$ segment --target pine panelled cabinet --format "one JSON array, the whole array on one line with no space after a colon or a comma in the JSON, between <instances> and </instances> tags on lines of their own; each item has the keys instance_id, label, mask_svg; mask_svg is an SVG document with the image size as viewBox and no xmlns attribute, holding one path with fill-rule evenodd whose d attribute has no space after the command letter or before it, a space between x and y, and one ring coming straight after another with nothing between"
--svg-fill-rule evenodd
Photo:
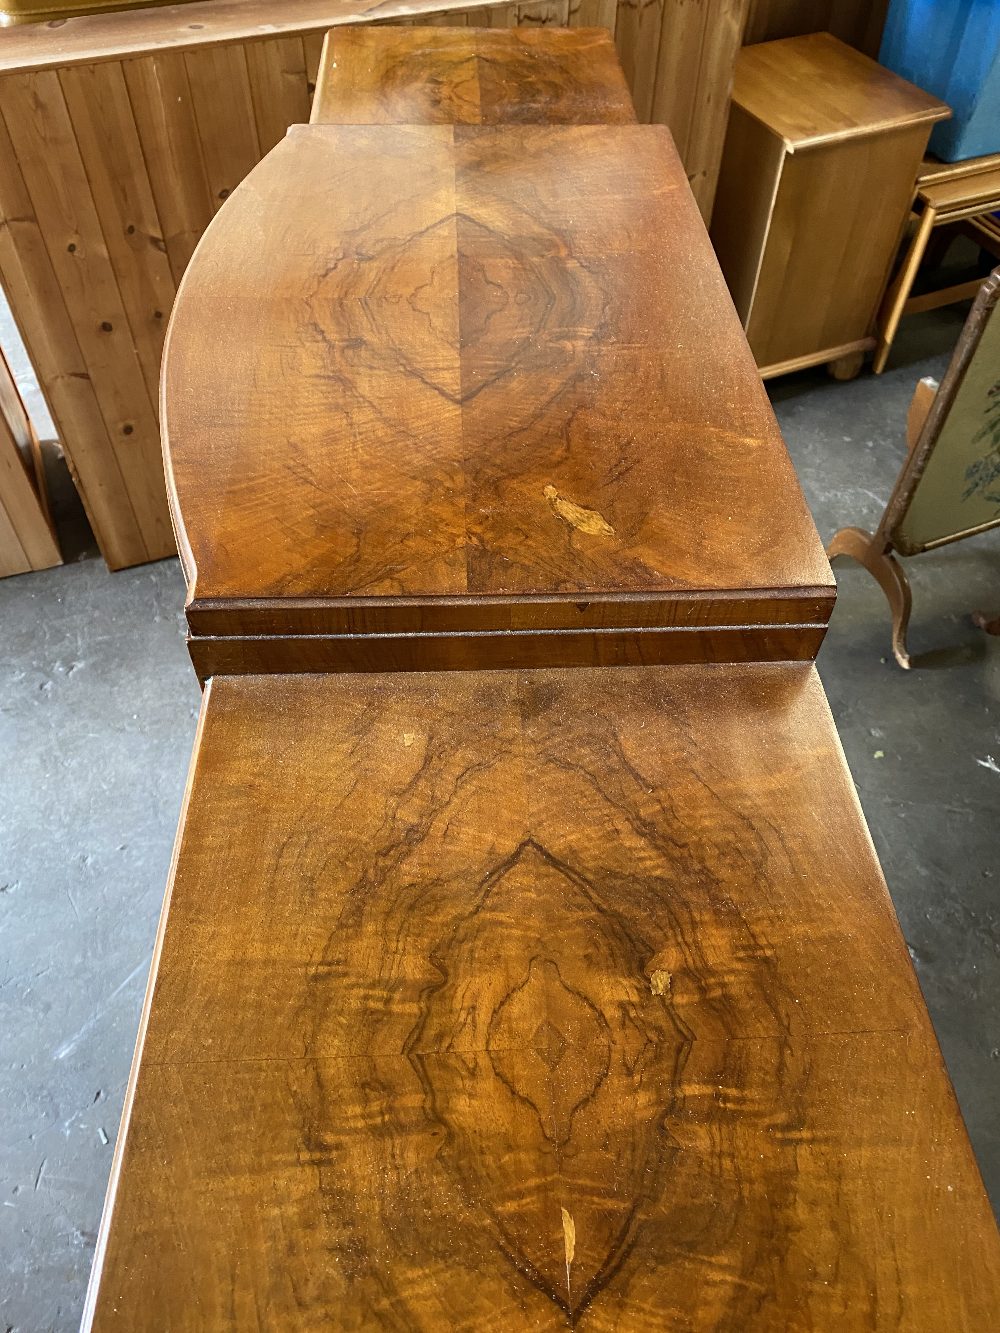
<instances>
[{"instance_id":1,"label":"pine panelled cabinet","mask_svg":"<svg viewBox=\"0 0 1000 1333\"><path fill-rule=\"evenodd\" d=\"M872 325L909 212L915 183L932 126L951 112L940 102L824 32L745 47L739 55L712 227L713 242L758 365L764 378L823 362L833 363L834 373L849 374L859 369L864 352L875 347Z\"/></svg>"},{"instance_id":2,"label":"pine panelled cabinet","mask_svg":"<svg viewBox=\"0 0 1000 1333\"><path fill-rule=\"evenodd\" d=\"M865 1330L982 1333L1000 1311L1000 1242L812 660L833 604L834 584L668 130L631 121L608 36L594 31L440 33L373 28L329 41L312 125L296 127L233 192L208 229L180 290L164 356L163 425L171 502L187 579L192 654L205 686L198 738L83 1326L101 1333L200 1330Z\"/></svg>"}]
</instances>

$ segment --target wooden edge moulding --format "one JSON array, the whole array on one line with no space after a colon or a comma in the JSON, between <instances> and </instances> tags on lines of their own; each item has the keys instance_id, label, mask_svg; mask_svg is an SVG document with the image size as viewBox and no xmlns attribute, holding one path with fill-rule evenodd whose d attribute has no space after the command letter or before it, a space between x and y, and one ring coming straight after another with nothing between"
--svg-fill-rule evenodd
<instances>
[{"instance_id":1,"label":"wooden edge moulding","mask_svg":"<svg viewBox=\"0 0 1000 1333\"><path fill-rule=\"evenodd\" d=\"M833 600L833 580L668 130L632 121L606 32L365 28L331 35L311 124L297 126L226 199L183 279L165 350L162 419L172 509L183 553L194 658L205 683L199 730L84 1318L86 1330L387 1328L818 1329L980 1333L1000 1310L1000 1240L812 660Z\"/></svg>"}]
</instances>

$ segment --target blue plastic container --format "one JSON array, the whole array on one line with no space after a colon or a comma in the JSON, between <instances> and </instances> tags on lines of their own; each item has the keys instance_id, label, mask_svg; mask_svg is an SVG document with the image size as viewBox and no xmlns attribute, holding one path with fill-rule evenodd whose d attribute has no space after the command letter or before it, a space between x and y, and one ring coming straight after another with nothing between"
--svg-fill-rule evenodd
<instances>
[{"instance_id":1,"label":"blue plastic container","mask_svg":"<svg viewBox=\"0 0 1000 1333\"><path fill-rule=\"evenodd\" d=\"M1000 0L891 0L879 57L882 64L946 102L953 109L953 119L937 124L930 139L930 150L945 161L956 161L1000 152Z\"/></svg>"}]
</instances>

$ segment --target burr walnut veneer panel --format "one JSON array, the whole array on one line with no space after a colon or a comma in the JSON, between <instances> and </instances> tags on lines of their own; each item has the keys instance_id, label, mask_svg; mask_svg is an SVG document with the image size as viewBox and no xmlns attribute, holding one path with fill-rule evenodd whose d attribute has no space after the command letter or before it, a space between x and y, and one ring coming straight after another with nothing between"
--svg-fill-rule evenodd
<instances>
[{"instance_id":1,"label":"burr walnut veneer panel","mask_svg":"<svg viewBox=\"0 0 1000 1333\"><path fill-rule=\"evenodd\" d=\"M310 119L311 123L361 124L569 124L636 123L636 113L610 33L604 28L556 30L526 27L489 29L383 26L368 26L332 30L326 39Z\"/></svg>"},{"instance_id":2,"label":"burr walnut veneer panel","mask_svg":"<svg viewBox=\"0 0 1000 1333\"><path fill-rule=\"evenodd\" d=\"M807 664L557 671L216 678L208 689L123 1154L118 1162L93 1326L102 1333L173 1329L357 1329L900 1330L983 1333L998 1310L1000 1270L996 1230L814 668Z\"/></svg>"},{"instance_id":3,"label":"burr walnut veneer panel","mask_svg":"<svg viewBox=\"0 0 1000 1333\"><path fill-rule=\"evenodd\" d=\"M266 671L268 639L290 635L418 635L478 632L676 630L670 643L628 660L677 660L677 656L812 656L833 602L832 578L669 135L655 126L317 126L297 127L241 185L208 231L182 285L165 352L163 427L175 521L189 584L189 617L202 674L238 669L236 640L256 636L242 669ZM753 632L755 650L681 647L683 633L741 626ZM574 657L563 639L531 650L534 663L606 662L588 638ZM448 651L435 658L424 638L406 667L454 666ZM469 639L464 665L498 664L490 646ZM318 660L309 644L303 665L338 666L331 641ZM388 665L377 645L365 661L351 654L347 667ZM280 649L273 670L292 669Z\"/></svg>"}]
</instances>

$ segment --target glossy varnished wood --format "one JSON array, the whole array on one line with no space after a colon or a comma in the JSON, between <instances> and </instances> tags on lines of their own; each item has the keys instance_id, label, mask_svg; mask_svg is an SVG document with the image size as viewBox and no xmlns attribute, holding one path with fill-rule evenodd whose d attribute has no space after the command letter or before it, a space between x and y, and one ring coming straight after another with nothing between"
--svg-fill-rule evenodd
<instances>
[{"instance_id":1,"label":"glossy varnished wood","mask_svg":"<svg viewBox=\"0 0 1000 1333\"><path fill-rule=\"evenodd\" d=\"M606 29L525 27L503 29L373 26L335 28L327 35L310 119L312 123L361 124L567 124L636 123L636 114L611 35Z\"/></svg>"},{"instance_id":2,"label":"glossy varnished wood","mask_svg":"<svg viewBox=\"0 0 1000 1333\"><path fill-rule=\"evenodd\" d=\"M373 1328L800 1329L979 1333L992 1325L1000 1298L997 1233L813 667L788 665L367 676L216 678L209 687L148 1016L89 1307L96 1330Z\"/></svg>"},{"instance_id":3,"label":"glossy varnished wood","mask_svg":"<svg viewBox=\"0 0 1000 1333\"><path fill-rule=\"evenodd\" d=\"M209 230L183 284L167 339L162 412L173 509L189 584L192 632L220 636L713 625L822 625L832 604L832 579L669 135L653 126L313 126L295 129L234 194Z\"/></svg>"}]
</instances>

